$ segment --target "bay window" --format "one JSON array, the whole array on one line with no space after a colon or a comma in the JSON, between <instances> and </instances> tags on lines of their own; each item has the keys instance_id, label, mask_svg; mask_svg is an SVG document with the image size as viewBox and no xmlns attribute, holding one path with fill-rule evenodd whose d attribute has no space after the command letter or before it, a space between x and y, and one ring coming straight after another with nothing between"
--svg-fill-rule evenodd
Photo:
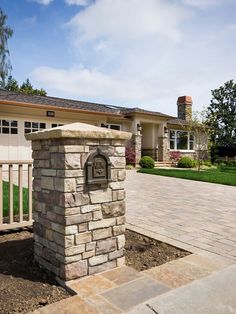
<instances>
[{"instance_id":1,"label":"bay window","mask_svg":"<svg viewBox=\"0 0 236 314\"><path fill-rule=\"evenodd\" d=\"M194 136L193 132L178 130L170 130L169 135L169 142L170 150L194 150Z\"/></svg>"}]
</instances>

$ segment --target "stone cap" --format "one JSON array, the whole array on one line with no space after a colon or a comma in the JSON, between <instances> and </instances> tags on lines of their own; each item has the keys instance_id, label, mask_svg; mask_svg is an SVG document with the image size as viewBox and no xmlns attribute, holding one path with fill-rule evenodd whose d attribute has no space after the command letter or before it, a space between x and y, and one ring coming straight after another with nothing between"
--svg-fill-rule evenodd
<instances>
[{"instance_id":1,"label":"stone cap","mask_svg":"<svg viewBox=\"0 0 236 314\"><path fill-rule=\"evenodd\" d=\"M131 138L132 134L133 133L127 132L114 130L95 126L83 123L73 123L71 124L67 124L59 127L48 129L42 131L34 132L25 135L26 140L41 140L46 139L67 138L81 138L110 139L114 139L127 140Z\"/></svg>"},{"instance_id":2,"label":"stone cap","mask_svg":"<svg viewBox=\"0 0 236 314\"><path fill-rule=\"evenodd\" d=\"M193 102L191 96L180 96L179 98L178 96L177 105L181 105L186 104L192 105Z\"/></svg>"}]
</instances>

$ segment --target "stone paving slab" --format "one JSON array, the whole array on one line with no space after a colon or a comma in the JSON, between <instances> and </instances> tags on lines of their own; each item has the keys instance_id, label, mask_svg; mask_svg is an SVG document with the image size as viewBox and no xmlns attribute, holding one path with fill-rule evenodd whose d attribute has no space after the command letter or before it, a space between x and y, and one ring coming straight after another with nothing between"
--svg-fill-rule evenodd
<instances>
[{"instance_id":1,"label":"stone paving slab","mask_svg":"<svg viewBox=\"0 0 236 314\"><path fill-rule=\"evenodd\" d=\"M235 261L236 257L236 187L210 183L151 175L138 173L132 170L126 172L127 176L125 187L127 192L126 203L128 225L138 228L151 233L157 236L160 240L182 248L198 254L210 252Z\"/></svg>"},{"instance_id":2,"label":"stone paving slab","mask_svg":"<svg viewBox=\"0 0 236 314\"><path fill-rule=\"evenodd\" d=\"M159 283L153 279L146 277L144 277L128 283L108 291L101 295L117 307L124 311L126 311L138 304L154 297L160 294L167 292L169 288L163 284Z\"/></svg>"},{"instance_id":3,"label":"stone paving slab","mask_svg":"<svg viewBox=\"0 0 236 314\"><path fill-rule=\"evenodd\" d=\"M141 313L146 314L154 313L163 314L187 314L191 313L196 314L232 314L236 313L236 264L228 267L203 279L195 281L188 285L172 290L165 294L159 296L148 302L139 306L128 312L130 314L137 314ZM151 308L152 312L149 312Z\"/></svg>"}]
</instances>

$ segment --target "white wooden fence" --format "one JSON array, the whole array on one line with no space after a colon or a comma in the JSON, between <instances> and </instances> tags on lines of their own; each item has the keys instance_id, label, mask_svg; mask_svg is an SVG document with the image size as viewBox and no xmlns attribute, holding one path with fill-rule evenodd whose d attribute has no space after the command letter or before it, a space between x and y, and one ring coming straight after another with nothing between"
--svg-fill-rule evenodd
<instances>
[{"instance_id":1,"label":"white wooden fence","mask_svg":"<svg viewBox=\"0 0 236 314\"><path fill-rule=\"evenodd\" d=\"M32 225L32 161L0 161L0 231L9 229L13 229ZM23 190L25 187L28 195L27 214L24 215L23 206ZM18 209L15 208L15 215L14 212L14 197L18 199ZM5 190L6 195L4 195L3 183L8 186ZM18 186L18 195L14 195L14 187L16 190ZM4 207L4 203L3 198L7 198L7 203L5 200L5 210Z\"/></svg>"}]
</instances>

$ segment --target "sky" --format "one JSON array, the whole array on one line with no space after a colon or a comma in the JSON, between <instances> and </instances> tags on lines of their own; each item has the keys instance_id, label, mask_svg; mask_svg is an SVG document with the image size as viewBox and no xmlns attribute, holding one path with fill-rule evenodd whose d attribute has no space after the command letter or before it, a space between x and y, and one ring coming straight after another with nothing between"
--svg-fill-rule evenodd
<instances>
[{"instance_id":1,"label":"sky","mask_svg":"<svg viewBox=\"0 0 236 314\"><path fill-rule=\"evenodd\" d=\"M53 96L108 104L142 108L161 112L176 116L176 101L179 96L188 95L193 98L193 110L198 111L209 105L211 98L211 90L216 89L230 79L236 79L236 0L0 0L0 7L8 17L8 25L13 28L14 34L8 42L12 67L12 75L21 83L29 78L35 88L44 88L49 96Z\"/></svg>"}]
</instances>

